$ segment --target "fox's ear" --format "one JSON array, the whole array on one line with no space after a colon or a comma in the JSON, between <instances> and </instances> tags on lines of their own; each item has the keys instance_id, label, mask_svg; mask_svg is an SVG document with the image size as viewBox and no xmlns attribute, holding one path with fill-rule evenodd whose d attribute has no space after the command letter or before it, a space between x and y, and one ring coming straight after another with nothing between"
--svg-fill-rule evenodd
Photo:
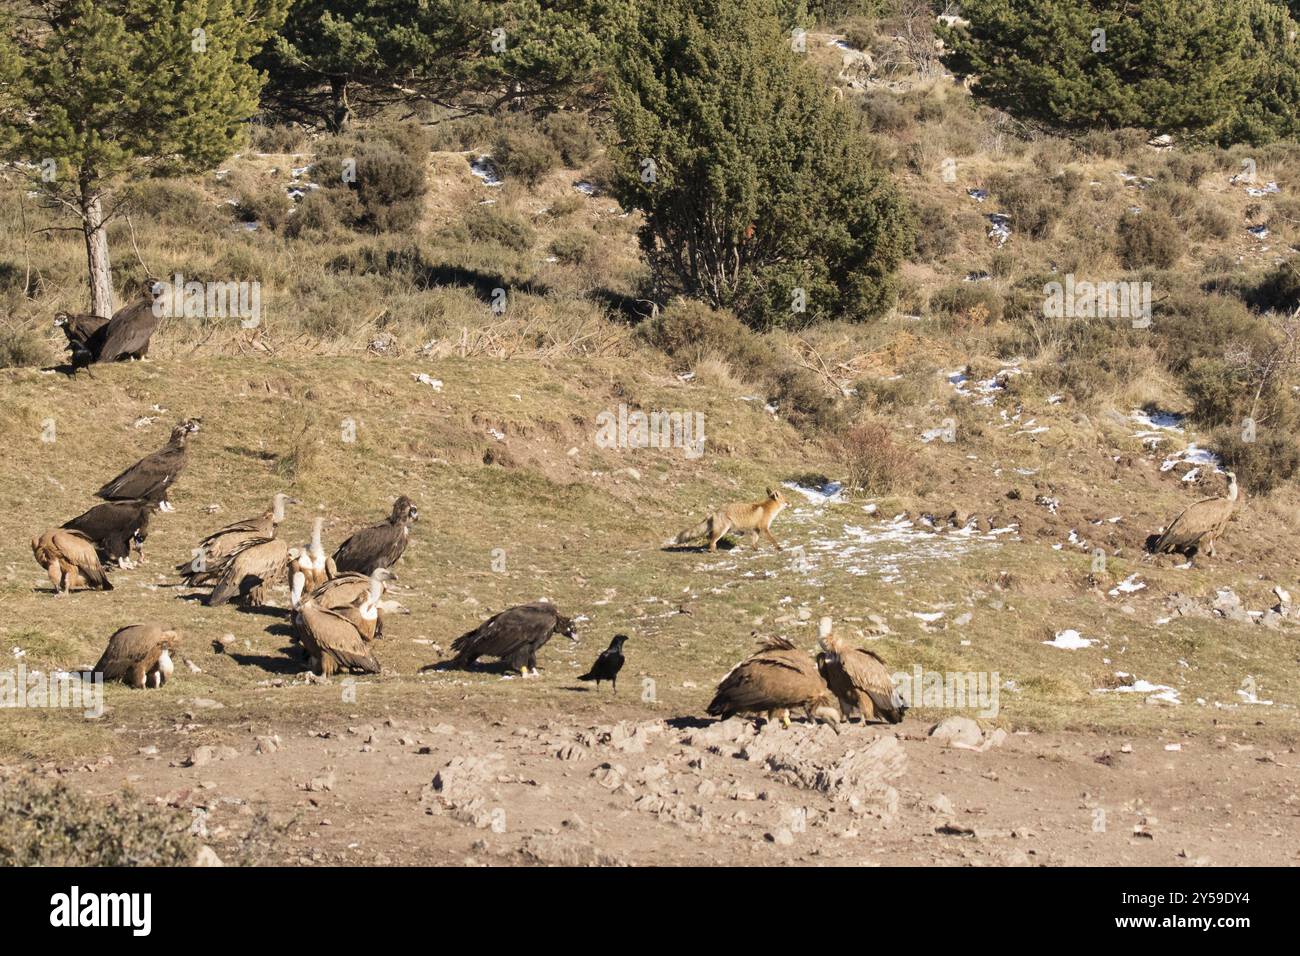
<instances>
[{"instance_id":1,"label":"fox's ear","mask_svg":"<svg viewBox=\"0 0 1300 956\"><path fill-rule=\"evenodd\" d=\"M776 493L771 487L767 487L766 491L769 498L776 498Z\"/></svg>"}]
</instances>

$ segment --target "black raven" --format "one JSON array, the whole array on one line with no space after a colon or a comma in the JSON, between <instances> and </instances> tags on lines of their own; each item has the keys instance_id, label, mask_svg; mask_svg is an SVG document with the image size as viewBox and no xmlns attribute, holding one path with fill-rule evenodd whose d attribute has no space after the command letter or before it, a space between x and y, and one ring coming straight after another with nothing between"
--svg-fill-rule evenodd
<instances>
[{"instance_id":1,"label":"black raven","mask_svg":"<svg viewBox=\"0 0 1300 956\"><path fill-rule=\"evenodd\" d=\"M579 676L579 680L587 681L596 680L598 688L601 682L607 680L612 682L615 693L617 689L617 676L624 664L623 646L628 637L620 633L614 637L608 649L602 651L587 673Z\"/></svg>"}]
</instances>

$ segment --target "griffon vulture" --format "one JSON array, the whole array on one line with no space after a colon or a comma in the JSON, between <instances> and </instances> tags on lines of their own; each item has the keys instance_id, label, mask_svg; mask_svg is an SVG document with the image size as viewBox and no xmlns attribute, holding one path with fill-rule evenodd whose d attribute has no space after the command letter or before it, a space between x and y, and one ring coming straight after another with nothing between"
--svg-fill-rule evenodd
<instances>
[{"instance_id":1,"label":"griffon vulture","mask_svg":"<svg viewBox=\"0 0 1300 956\"><path fill-rule=\"evenodd\" d=\"M133 566L132 553L142 560L142 548L147 537L150 518L154 505L150 501L133 499L107 502L96 505L77 517L65 523L62 528L81 532L94 542L102 562L115 562L122 567Z\"/></svg>"},{"instance_id":2,"label":"griffon vulture","mask_svg":"<svg viewBox=\"0 0 1300 956\"><path fill-rule=\"evenodd\" d=\"M885 664L879 656L869 650L853 648L827 629L820 641L821 652L816 660L818 670L839 702L841 711L847 720L855 710L860 712L864 723L878 716L892 724L899 723L908 707L895 687Z\"/></svg>"},{"instance_id":3,"label":"griffon vulture","mask_svg":"<svg viewBox=\"0 0 1300 956\"><path fill-rule=\"evenodd\" d=\"M835 727L840 716L832 692L819 672L815 660L784 637L771 637L760 641L760 649L738 665L722 679L707 710L708 715L724 718L740 713L765 713L769 720L779 716L784 726L789 727L789 709L797 707L803 709L810 720L820 718Z\"/></svg>"},{"instance_id":4,"label":"griffon vulture","mask_svg":"<svg viewBox=\"0 0 1300 956\"><path fill-rule=\"evenodd\" d=\"M102 675L105 681L121 681L134 688L158 688L172 675L175 666L170 655L179 649L180 635L176 629L156 624L137 624L121 628L110 637L108 646L93 671Z\"/></svg>"},{"instance_id":5,"label":"griffon vulture","mask_svg":"<svg viewBox=\"0 0 1300 956\"><path fill-rule=\"evenodd\" d=\"M142 299L115 312L111 319L92 334L87 343L87 348L95 362L112 362L127 359L142 359L147 355L151 338L162 317L154 309L156 295L164 286L160 283L156 283Z\"/></svg>"},{"instance_id":6,"label":"griffon vulture","mask_svg":"<svg viewBox=\"0 0 1300 956\"><path fill-rule=\"evenodd\" d=\"M54 321L55 326L62 329L68 341L68 349L71 354L72 361L75 366L84 366L93 361L94 355L90 348L90 339L111 320L102 316L86 313L72 314L65 311L61 311L56 314Z\"/></svg>"},{"instance_id":7,"label":"griffon vulture","mask_svg":"<svg viewBox=\"0 0 1300 956\"><path fill-rule=\"evenodd\" d=\"M265 590L267 586L279 583L285 579L286 570L297 549L291 549L282 539L258 538L246 542L225 558L216 572L213 588L205 604L213 607L223 605L238 595L245 606L261 606L265 604Z\"/></svg>"},{"instance_id":8,"label":"griffon vulture","mask_svg":"<svg viewBox=\"0 0 1300 956\"><path fill-rule=\"evenodd\" d=\"M601 681L611 681L616 694L617 688L617 677L624 664L623 646L627 639L627 635L619 634L614 637L608 648L600 653L588 672L577 678L583 681L596 681L598 689Z\"/></svg>"},{"instance_id":9,"label":"griffon vulture","mask_svg":"<svg viewBox=\"0 0 1300 956\"><path fill-rule=\"evenodd\" d=\"M378 567L391 568L402 555L408 543L411 524L418 520L418 510L409 498L403 495L396 500L389 518L383 523L360 530L342 543L332 557L338 572L355 572L368 575Z\"/></svg>"},{"instance_id":10,"label":"griffon vulture","mask_svg":"<svg viewBox=\"0 0 1300 956\"><path fill-rule=\"evenodd\" d=\"M304 601L293 617L294 629L307 654L312 670L324 677L343 671L379 674L381 667L373 655L370 645L378 633L380 611L379 605L384 586L383 581L389 573L384 569L376 569L369 579L366 594L355 603L333 609L320 606L311 597Z\"/></svg>"},{"instance_id":11,"label":"griffon vulture","mask_svg":"<svg viewBox=\"0 0 1300 956\"><path fill-rule=\"evenodd\" d=\"M56 593L66 593L78 587L83 587L108 591L113 590L98 556L94 542L86 535L78 531L63 529L52 529L31 540L32 550L36 560L47 572Z\"/></svg>"},{"instance_id":12,"label":"griffon vulture","mask_svg":"<svg viewBox=\"0 0 1300 956\"><path fill-rule=\"evenodd\" d=\"M235 522L213 532L204 538L194 550L194 557L189 561L178 565L176 570L184 579L186 585L192 587L213 584L227 557L240 547L254 540L271 539L275 537L277 526L285 519L285 506L299 502L283 493L277 493L274 497L271 509L256 517Z\"/></svg>"},{"instance_id":13,"label":"griffon vulture","mask_svg":"<svg viewBox=\"0 0 1300 956\"><path fill-rule=\"evenodd\" d=\"M304 596L306 576L302 571L294 571L292 575L290 601L292 609L297 612L308 599L318 607L329 610L338 610L359 604L370 592L373 580L382 582L392 575L385 569L377 569L370 577L350 572L332 577ZM391 603L381 601L372 639L382 638L385 612ZM296 630L291 640L298 642L300 637ZM381 586L381 594L387 589Z\"/></svg>"},{"instance_id":14,"label":"griffon vulture","mask_svg":"<svg viewBox=\"0 0 1300 956\"><path fill-rule=\"evenodd\" d=\"M301 573L303 581L298 590L299 595L305 591L313 591L337 576L338 572L334 562L323 550L322 532L325 521L324 517L318 516L314 519L312 537L310 543L300 550L291 563L289 571L291 580L297 588L297 577Z\"/></svg>"},{"instance_id":15,"label":"griffon vulture","mask_svg":"<svg viewBox=\"0 0 1300 956\"><path fill-rule=\"evenodd\" d=\"M1153 553L1183 552L1193 559L1203 547L1207 554L1213 558L1215 541L1226 529L1231 518L1239 496L1237 481L1234 472L1228 471L1229 485L1226 497L1211 497L1195 502L1180 513L1168 526L1152 546Z\"/></svg>"},{"instance_id":16,"label":"griffon vulture","mask_svg":"<svg viewBox=\"0 0 1300 956\"><path fill-rule=\"evenodd\" d=\"M155 503L163 511L175 510L167 499L168 490L185 466L188 436L199 431L201 419L191 418L176 425L166 446L140 460L100 488L96 496L106 500L142 499Z\"/></svg>"},{"instance_id":17,"label":"griffon vulture","mask_svg":"<svg viewBox=\"0 0 1300 956\"><path fill-rule=\"evenodd\" d=\"M576 642L576 632L573 620L561 615L555 606L545 600L512 607L499 613L455 640L451 649L457 653L450 666L458 668L471 667L480 656L498 657L510 671L519 671L523 677L538 675L536 655L553 634L561 634Z\"/></svg>"}]
</instances>

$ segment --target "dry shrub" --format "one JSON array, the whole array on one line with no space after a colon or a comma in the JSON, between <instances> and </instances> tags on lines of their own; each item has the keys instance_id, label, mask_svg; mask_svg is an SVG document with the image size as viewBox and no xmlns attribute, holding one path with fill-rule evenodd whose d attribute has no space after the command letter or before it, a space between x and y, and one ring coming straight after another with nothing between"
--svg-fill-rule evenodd
<instances>
[{"instance_id":1,"label":"dry shrub","mask_svg":"<svg viewBox=\"0 0 1300 956\"><path fill-rule=\"evenodd\" d=\"M146 804L123 797L85 797L61 782L49 782L26 776L16 776L0 783L0 866L63 866L86 867L147 866L184 866L194 863L199 846L187 832L187 823Z\"/></svg>"},{"instance_id":2,"label":"dry shrub","mask_svg":"<svg viewBox=\"0 0 1300 956\"><path fill-rule=\"evenodd\" d=\"M877 419L867 419L845 429L829 440L830 451L843 470L845 483L850 487L872 495L885 494L910 485L916 470L915 458L912 452L895 441L888 427Z\"/></svg>"}]
</instances>

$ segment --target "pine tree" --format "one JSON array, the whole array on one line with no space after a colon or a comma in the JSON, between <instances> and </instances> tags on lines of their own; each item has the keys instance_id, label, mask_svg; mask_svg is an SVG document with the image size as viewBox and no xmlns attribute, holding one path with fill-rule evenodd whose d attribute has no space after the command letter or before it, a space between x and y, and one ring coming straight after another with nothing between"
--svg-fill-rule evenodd
<instances>
[{"instance_id":1,"label":"pine tree","mask_svg":"<svg viewBox=\"0 0 1300 956\"><path fill-rule=\"evenodd\" d=\"M893 275L909 239L909 219L899 195L879 166L855 119L794 47L798 45L778 20L771 0L648 0L619 60L613 91L613 110L621 142L612 152L616 173L615 191L622 204L645 212L640 242L653 270L660 298L680 291L718 306L733 307L754 327L805 324L835 315L859 320L881 314L893 301Z\"/></svg>"},{"instance_id":2,"label":"pine tree","mask_svg":"<svg viewBox=\"0 0 1300 956\"><path fill-rule=\"evenodd\" d=\"M974 95L1019 117L1048 126L1066 129L1137 127L1209 141L1259 140L1294 135L1296 129L1294 91L1300 82L1292 20L1278 0L964 0L962 14L970 26L937 29L949 49L945 61L956 72L975 76Z\"/></svg>"},{"instance_id":3,"label":"pine tree","mask_svg":"<svg viewBox=\"0 0 1300 956\"><path fill-rule=\"evenodd\" d=\"M371 115L391 104L425 103L462 109L487 109L525 100L544 107L595 82L606 59L608 47L628 18L631 0L300 0L291 8L284 27L257 62L270 72L266 104L290 119L340 132L354 117Z\"/></svg>"},{"instance_id":4,"label":"pine tree","mask_svg":"<svg viewBox=\"0 0 1300 956\"><path fill-rule=\"evenodd\" d=\"M286 0L52 0L27 6L8 32L8 48L0 73L13 72L24 78L21 87L0 100L0 140L7 158L23 165L44 195L77 217L85 241L93 313L111 316L115 306L106 227L116 211L112 201L119 187L135 177L210 168L237 148L243 134L242 122L255 112L262 78L247 62L280 23Z\"/></svg>"}]
</instances>

